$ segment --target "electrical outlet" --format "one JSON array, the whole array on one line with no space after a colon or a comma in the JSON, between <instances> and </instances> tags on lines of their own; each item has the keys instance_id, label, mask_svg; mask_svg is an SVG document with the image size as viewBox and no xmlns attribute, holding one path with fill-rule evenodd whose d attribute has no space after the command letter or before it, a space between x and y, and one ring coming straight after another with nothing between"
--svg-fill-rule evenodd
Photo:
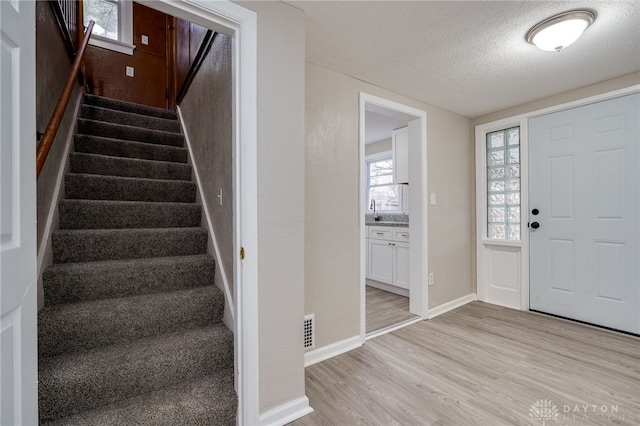
<instances>
[{"instance_id":1,"label":"electrical outlet","mask_svg":"<svg viewBox=\"0 0 640 426\"><path fill-rule=\"evenodd\" d=\"M430 205L436 205L436 193L431 193L430 196Z\"/></svg>"},{"instance_id":2,"label":"electrical outlet","mask_svg":"<svg viewBox=\"0 0 640 426\"><path fill-rule=\"evenodd\" d=\"M428 285L430 286L434 285L434 275L433 273L429 273L428 278Z\"/></svg>"},{"instance_id":3,"label":"electrical outlet","mask_svg":"<svg viewBox=\"0 0 640 426\"><path fill-rule=\"evenodd\" d=\"M149 43L148 36L146 35L142 35L141 38L141 43L144 45L148 45Z\"/></svg>"},{"instance_id":4,"label":"electrical outlet","mask_svg":"<svg viewBox=\"0 0 640 426\"><path fill-rule=\"evenodd\" d=\"M126 66L126 76L130 77L134 77L134 68L130 66Z\"/></svg>"}]
</instances>

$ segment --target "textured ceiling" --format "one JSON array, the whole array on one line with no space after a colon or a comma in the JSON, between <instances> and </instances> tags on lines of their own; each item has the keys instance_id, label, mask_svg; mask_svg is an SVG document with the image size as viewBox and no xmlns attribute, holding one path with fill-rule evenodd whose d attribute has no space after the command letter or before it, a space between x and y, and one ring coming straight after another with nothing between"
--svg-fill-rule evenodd
<instances>
[{"instance_id":1,"label":"textured ceiling","mask_svg":"<svg viewBox=\"0 0 640 426\"><path fill-rule=\"evenodd\" d=\"M474 117L577 88L640 71L640 1L475 1L469 2L447 1L287 1L306 12L306 57L309 62L374 84L400 94L470 117ZM578 41L560 52L545 52L526 42L524 37L530 27L553 14L577 8L587 8L597 11L597 19Z\"/></svg>"}]
</instances>

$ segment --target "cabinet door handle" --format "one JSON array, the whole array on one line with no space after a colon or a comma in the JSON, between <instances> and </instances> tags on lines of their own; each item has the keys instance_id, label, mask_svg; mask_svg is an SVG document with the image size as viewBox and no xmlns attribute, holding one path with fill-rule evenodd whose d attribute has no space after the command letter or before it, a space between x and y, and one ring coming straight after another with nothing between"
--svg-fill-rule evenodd
<instances>
[{"instance_id":1,"label":"cabinet door handle","mask_svg":"<svg viewBox=\"0 0 640 426\"><path fill-rule=\"evenodd\" d=\"M409 234L401 234L402 237L409 237Z\"/></svg>"},{"instance_id":2,"label":"cabinet door handle","mask_svg":"<svg viewBox=\"0 0 640 426\"><path fill-rule=\"evenodd\" d=\"M381 235L381 236L385 234L381 232L376 232L376 235Z\"/></svg>"}]
</instances>

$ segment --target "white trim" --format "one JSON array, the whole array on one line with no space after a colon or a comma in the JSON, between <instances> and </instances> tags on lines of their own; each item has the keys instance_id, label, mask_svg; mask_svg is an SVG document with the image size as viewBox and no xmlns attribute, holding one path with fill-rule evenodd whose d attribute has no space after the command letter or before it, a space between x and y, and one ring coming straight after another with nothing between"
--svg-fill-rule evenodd
<instances>
[{"instance_id":1,"label":"white trim","mask_svg":"<svg viewBox=\"0 0 640 426\"><path fill-rule=\"evenodd\" d=\"M395 325L390 327L367 334L366 339L367 340L373 339L381 336L398 330L414 324L418 322L425 320L421 317L417 317Z\"/></svg>"},{"instance_id":2,"label":"white trim","mask_svg":"<svg viewBox=\"0 0 640 426\"><path fill-rule=\"evenodd\" d=\"M235 304L231 292L229 284L228 276L224 267L220 251L215 232L213 227L210 213L205 195L202 190L202 183L197 165L194 160L192 146L187 130L185 126L181 109L178 105L177 110L180 124L182 128L188 151L190 160L196 180L199 194L202 204L209 233L214 250L217 263L217 268L220 272L223 283L225 298L235 327Z\"/></svg>"},{"instance_id":3,"label":"white trim","mask_svg":"<svg viewBox=\"0 0 640 426\"><path fill-rule=\"evenodd\" d=\"M232 44L233 90L233 126L234 174L233 178L234 202L234 292L236 299L236 315L234 357L236 368L236 388L238 396L238 424L255 425L259 423L259 362L258 255L257 150L257 14L231 1L183 0L139 0L141 4L177 17L182 18L235 38ZM244 261L239 258L240 247L244 247L246 255Z\"/></svg>"},{"instance_id":4,"label":"white trim","mask_svg":"<svg viewBox=\"0 0 640 426\"><path fill-rule=\"evenodd\" d=\"M469 303L477 300L476 293L471 293L467 295L451 301L447 302L429 310L428 319L432 319L436 317L452 310L456 309Z\"/></svg>"},{"instance_id":5,"label":"white trim","mask_svg":"<svg viewBox=\"0 0 640 426\"><path fill-rule=\"evenodd\" d=\"M305 353L305 362L304 366L307 367L357 348L361 346L363 341L359 335L357 335L314 350Z\"/></svg>"},{"instance_id":6,"label":"white trim","mask_svg":"<svg viewBox=\"0 0 640 426\"><path fill-rule=\"evenodd\" d=\"M279 426L287 424L315 411L309 405L309 400L305 395L296 399L280 405L260 415L260 426Z\"/></svg>"},{"instance_id":7,"label":"white trim","mask_svg":"<svg viewBox=\"0 0 640 426\"><path fill-rule=\"evenodd\" d=\"M80 86L77 86L75 90L79 91L73 111L73 118L67 134L68 136L63 149L62 160L56 177L56 181L53 195L42 236L39 246L37 257L38 277L42 276L44 260L47 248L50 244L51 231L54 226L54 219L61 196L61 189L69 156L70 148L75 135L75 128L79 112L83 97Z\"/></svg>"},{"instance_id":8,"label":"white trim","mask_svg":"<svg viewBox=\"0 0 640 426\"><path fill-rule=\"evenodd\" d=\"M133 52L137 46L133 45L133 44L111 39L94 34L93 33L89 40L89 44L93 46L114 51L120 53L129 55L133 55Z\"/></svg>"},{"instance_id":9,"label":"white trim","mask_svg":"<svg viewBox=\"0 0 640 426\"><path fill-rule=\"evenodd\" d=\"M410 242L411 269L410 276L410 312L417 315L421 318L426 318L428 314L428 289L427 284L428 258L428 209L426 193L427 189L427 112L386 99L365 93L360 91L359 98L359 186L359 241L360 251L359 255L360 323L360 339L363 344L366 340L366 263L365 254L366 232L364 212L368 210L366 203L365 137L366 105L372 105L392 110L415 117L409 124L409 131L415 134L416 125L414 121L419 120L419 127L420 141L417 147L410 141L409 150L415 150L409 159L420 163L420 170L416 171L410 167L411 179L414 184L409 186L410 192L410 215L412 223L412 232Z\"/></svg>"},{"instance_id":10,"label":"white trim","mask_svg":"<svg viewBox=\"0 0 640 426\"><path fill-rule=\"evenodd\" d=\"M529 189L529 164L528 120L543 115L583 106L635 93L640 91L640 85L634 85L628 87L528 112L475 126L476 162L476 259L476 284L478 300L485 300L486 296L483 263L483 246L488 245L495 245L520 247L521 255L520 310L529 311L529 260L529 232L525 226L529 221L528 193ZM486 158L482 150L486 133L515 125L520 125L521 167L521 239L520 244L487 240L485 228L486 218Z\"/></svg>"}]
</instances>

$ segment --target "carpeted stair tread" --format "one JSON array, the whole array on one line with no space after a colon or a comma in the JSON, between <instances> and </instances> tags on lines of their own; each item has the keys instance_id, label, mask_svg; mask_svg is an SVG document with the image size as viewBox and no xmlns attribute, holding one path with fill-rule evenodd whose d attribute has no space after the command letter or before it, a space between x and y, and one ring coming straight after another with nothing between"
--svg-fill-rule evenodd
<instances>
[{"instance_id":1,"label":"carpeted stair tread","mask_svg":"<svg viewBox=\"0 0 640 426\"><path fill-rule=\"evenodd\" d=\"M184 145L184 136L177 133L143 128L141 127L104 122L79 118L78 121L78 133L119 139L181 147Z\"/></svg>"},{"instance_id":2,"label":"carpeted stair tread","mask_svg":"<svg viewBox=\"0 0 640 426\"><path fill-rule=\"evenodd\" d=\"M113 109L85 104L81 106L81 117L91 120L100 121L107 121L112 123L143 127L150 129L159 130L177 133L181 131L180 123L175 118L169 119Z\"/></svg>"},{"instance_id":3,"label":"carpeted stair tread","mask_svg":"<svg viewBox=\"0 0 640 426\"><path fill-rule=\"evenodd\" d=\"M186 425L230 426L236 426L237 399L234 389L234 368L229 368L185 383L181 383L167 388L72 416L66 417L50 423L45 426L102 426L147 425L163 426Z\"/></svg>"},{"instance_id":4,"label":"carpeted stair tread","mask_svg":"<svg viewBox=\"0 0 640 426\"><path fill-rule=\"evenodd\" d=\"M80 262L107 260L160 257L176 256L207 253L207 231L203 228L179 228L117 229L61 230L52 233L53 263Z\"/></svg>"},{"instance_id":5,"label":"carpeted stair tread","mask_svg":"<svg viewBox=\"0 0 640 426\"><path fill-rule=\"evenodd\" d=\"M67 199L82 199L105 200L164 202L175 202L190 203L195 202L196 192L196 183L184 181L109 176L86 174L66 174L65 179L65 195Z\"/></svg>"},{"instance_id":6,"label":"carpeted stair tread","mask_svg":"<svg viewBox=\"0 0 640 426\"><path fill-rule=\"evenodd\" d=\"M141 295L112 299L103 299L45 307L38 314L38 346L40 356L46 357L81 351L103 346L215 323L221 321L224 308L224 297L221 291L213 285L147 295Z\"/></svg>"},{"instance_id":7,"label":"carpeted stair tread","mask_svg":"<svg viewBox=\"0 0 640 426\"><path fill-rule=\"evenodd\" d=\"M70 172L77 173L129 177L135 177L164 180L176 180L191 181L191 167L189 164L150 160L140 159L135 159L84 153L72 153L69 155L70 161Z\"/></svg>"},{"instance_id":8,"label":"carpeted stair tread","mask_svg":"<svg viewBox=\"0 0 640 426\"><path fill-rule=\"evenodd\" d=\"M45 269L43 273L43 282L45 306L108 298L122 297L163 292L214 284L215 261L209 254L196 255L152 258L54 264Z\"/></svg>"},{"instance_id":9,"label":"carpeted stair tread","mask_svg":"<svg viewBox=\"0 0 640 426\"><path fill-rule=\"evenodd\" d=\"M141 339L131 342L100 347L88 351L62 356L41 358L39 364L39 412L41 422L55 419L110 404L209 374L233 367L233 335L222 323L209 326L191 329L184 331Z\"/></svg>"},{"instance_id":10,"label":"carpeted stair tread","mask_svg":"<svg viewBox=\"0 0 640 426\"><path fill-rule=\"evenodd\" d=\"M88 135L75 135L74 146L76 152L131 158L135 158L151 160L176 162L183 163L187 162L188 153L186 148L132 141Z\"/></svg>"},{"instance_id":11,"label":"carpeted stair tread","mask_svg":"<svg viewBox=\"0 0 640 426\"><path fill-rule=\"evenodd\" d=\"M84 94L84 104L96 106L104 108L113 109L126 112L130 112L138 114L169 119L177 119L177 113L161 108L152 107L114 99L94 95Z\"/></svg>"},{"instance_id":12,"label":"carpeted stair tread","mask_svg":"<svg viewBox=\"0 0 640 426\"><path fill-rule=\"evenodd\" d=\"M133 201L93 200L70 199L59 201L59 229L105 229L128 228L196 227L201 224L202 205L190 203L151 202Z\"/></svg>"}]
</instances>

